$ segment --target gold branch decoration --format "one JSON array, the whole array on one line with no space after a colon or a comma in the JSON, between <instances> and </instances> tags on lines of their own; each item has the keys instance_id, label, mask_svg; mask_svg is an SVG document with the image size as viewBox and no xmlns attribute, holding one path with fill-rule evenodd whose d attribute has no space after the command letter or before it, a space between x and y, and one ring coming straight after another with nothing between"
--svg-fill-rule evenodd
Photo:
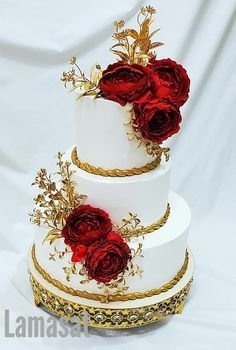
<instances>
[{"instance_id":1,"label":"gold branch decoration","mask_svg":"<svg viewBox=\"0 0 236 350\"><path fill-rule=\"evenodd\" d=\"M91 68L89 73L89 77L86 77L77 63L77 59L76 57L72 57L70 63L72 65L72 69L66 72L63 72L63 74L60 81L64 82L65 87L67 87L67 83L72 85L72 87L69 92L71 92L75 90L80 90L81 92L78 96L78 98L88 95L98 95L99 91L98 87L98 83L100 79L102 76L102 70L100 65L98 64L94 64Z\"/></svg>"},{"instance_id":2,"label":"gold branch decoration","mask_svg":"<svg viewBox=\"0 0 236 350\"><path fill-rule=\"evenodd\" d=\"M113 35L113 38L118 42L109 49L116 55L125 63L130 64L134 64L147 65L150 59L156 57L156 53L152 50L164 44L160 42L152 42L152 37L160 30L158 29L150 33L150 26L153 22L153 16L156 12L155 8L151 6L145 6L141 8L137 18L138 25L140 30L137 31L133 29L124 29L125 22L123 20L115 21L114 24L116 31ZM117 48L122 49L117 51Z\"/></svg>"},{"instance_id":3,"label":"gold branch decoration","mask_svg":"<svg viewBox=\"0 0 236 350\"><path fill-rule=\"evenodd\" d=\"M43 242L47 241L51 244L57 239L62 237L61 234L61 230L65 224L65 220L71 210L77 207L83 203L86 197L85 195L79 195L75 190L75 184L71 178L74 172L70 167L71 163L67 161L63 161L63 153L58 152L57 157L58 172L49 175L46 169L40 169L32 185L37 185L41 192L34 200L35 202L35 207L32 212L29 214L31 222L39 226L45 226L50 229ZM52 178L57 175L60 179L55 180Z\"/></svg>"},{"instance_id":4,"label":"gold branch decoration","mask_svg":"<svg viewBox=\"0 0 236 350\"><path fill-rule=\"evenodd\" d=\"M140 223L140 220L137 215L138 214L128 213L128 217L123 219L122 218L122 223L120 227L117 227L117 231L125 241L129 242L131 240L132 236L132 232L138 229L141 230L144 228Z\"/></svg>"},{"instance_id":5,"label":"gold branch decoration","mask_svg":"<svg viewBox=\"0 0 236 350\"><path fill-rule=\"evenodd\" d=\"M71 253L71 251L69 247L70 246L66 246L64 250L59 251L55 245L53 250L54 252L49 254L49 260L51 260L56 261L56 257L58 257L61 261L64 258L67 253Z\"/></svg>"}]
</instances>

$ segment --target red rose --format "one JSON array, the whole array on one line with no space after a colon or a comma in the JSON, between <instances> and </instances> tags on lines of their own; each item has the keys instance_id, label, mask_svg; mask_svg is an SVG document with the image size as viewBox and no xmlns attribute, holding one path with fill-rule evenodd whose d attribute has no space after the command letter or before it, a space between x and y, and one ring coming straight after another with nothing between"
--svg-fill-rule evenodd
<instances>
[{"instance_id":1,"label":"red rose","mask_svg":"<svg viewBox=\"0 0 236 350\"><path fill-rule=\"evenodd\" d=\"M105 283L117 278L117 276L127 268L128 261L131 259L131 252L129 247L124 241L118 233L112 232L107 235L107 238L102 241L97 241L92 245L88 247L87 252L87 256L85 262L85 268L87 269L88 275L90 279L95 279L96 281Z\"/></svg>"},{"instance_id":2,"label":"red rose","mask_svg":"<svg viewBox=\"0 0 236 350\"><path fill-rule=\"evenodd\" d=\"M103 73L103 75L99 82L99 88L101 92L102 97L117 102L123 106L128 102L137 102L141 103L145 101L148 95L150 94L149 87L151 83L151 80L148 74L149 68L136 64L131 65L125 64L120 61L119 62L109 65Z\"/></svg>"},{"instance_id":3,"label":"red rose","mask_svg":"<svg viewBox=\"0 0 236 350\"><path fill-rule=\"evenodd\" d=\"M152 87L152 95L151 99L155 100L163 98L169 100L178 107L182 105L187 101L188 97L189 90L190 84L190 80L185 69L180 65L170 59L165 59L159 60L151 59L149 67L151 69L153 82Z\"/></svg>"},{"instance_id":4,"label":"red rose","mask_svg":"<svg viewBox=\"0 0 236 350\"><path fill-rule=\"evenodd\" d=\"M98 208L94 208L89 205L82 205L72 211L66 219L66 224L62 230L61 234L64 238L65 244L70 245L74 250L76 246L80 245L84 246L88 246L98 240L105 238L112 229L112 224L108 214L104 211Z\"/></svg>"},{"instance_id":5,"label":"red rose","mask_svg":"<svg viewBox=\"0 0 236 350\"><path fill-rule=\"evenodd\" d=\"M178 132L180 128L179 125L182 119L179 110L173 105L166 101L161 100L154 103L149 103L142 105L134 105L134 112L135 116L134 123L134 129L141 132L142 137L147 140L158 143L161 143L169 137Z\"/></svg>"}]
</instances>

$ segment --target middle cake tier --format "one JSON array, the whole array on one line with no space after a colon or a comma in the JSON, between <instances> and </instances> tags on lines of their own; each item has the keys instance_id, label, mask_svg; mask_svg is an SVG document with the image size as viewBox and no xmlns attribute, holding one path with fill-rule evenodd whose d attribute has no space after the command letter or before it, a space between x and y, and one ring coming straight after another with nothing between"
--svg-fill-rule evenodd
<instances>
[{"instance_id":1,"label":"middle cake tier","mask_svg":"<svg viewBox=\"0 0 236 350\"><path fill-rule=\"evenodd\" d=\"M159 220L163 217L167 210L169 188L170 168L170 160L166 161L164 156L158 167L150 172L138 175L123 177L107 177L91 174L79 168L72 163L70 168L75 171L71 178L76 184L75 189L78 193L88 195L90 205L100 208L108 212L113 223L119 225L122 221L130 213L137 214L143 226L151 225ZM73 148L70 148L63 158L71 162L71 155Z\"/></svg>"}]
</instances>

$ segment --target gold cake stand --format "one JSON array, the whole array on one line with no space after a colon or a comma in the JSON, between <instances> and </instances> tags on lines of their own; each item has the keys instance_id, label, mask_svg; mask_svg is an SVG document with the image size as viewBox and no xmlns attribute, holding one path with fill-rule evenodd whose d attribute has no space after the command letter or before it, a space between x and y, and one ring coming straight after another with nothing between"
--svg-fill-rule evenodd
<instances>
[{"instance_id":1,"label":"gold cake stand","mask_svg":"<svg viewBox=\"0 0 236 350\"><path fill-rule=\"evenodd\" d=\"M31 252L28 257L28 269L32 288L34 296L34 301L36 306L43 305L50 312L60 317L63 317L71 321L78 316L83 325L84 314L87 313L87 322L88 326L99 328L114 329L120 329L137 327L146 325L160 320L167 316L182 313L184 304L189 292L193 277L194 261L191 251L188 248L189 259L187 268L181 279L169 290L158 295L134 300L104 303L94 300L83 298L66 293L56 287L43 278L43 277L36 269L33 262Z\"/></svg>"}]
</instances>

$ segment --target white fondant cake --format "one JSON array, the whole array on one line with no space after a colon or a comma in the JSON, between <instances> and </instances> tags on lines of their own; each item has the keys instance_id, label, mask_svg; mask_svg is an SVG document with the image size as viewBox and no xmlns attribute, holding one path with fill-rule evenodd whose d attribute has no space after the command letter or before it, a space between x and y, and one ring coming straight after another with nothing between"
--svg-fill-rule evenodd
<instances>
[{"instance_id":1,"label":"white fondant cake","mask_svg":"<svg viewBox=\"0 0 236 350\"><path fill-rule=\"evenodd\" d=\"M92 66L88 78L82 71L75 56L71 60L71 70L63 73L61 80L79 93L76 103L76 144L64 154L57 153L57 171L49 175L46 169L40 169L33 184L39 186L40 192L34 200L36 205L30 216L31 222L39 226L36 238L29 255L29 271L36 305L42 304L49 310L69 319L77 315L82 321L85 316L90 326L106 328L126 328L143 325L181 311L192 281L193 259L187 245L188 234L191 217L190 209L184 199L175 193L170 192L169 185L171 162L168 148L162 146L164 141L179 131L182 118L180 108L188 99L190 81L186 71L182 66L169 58L158 60L153 49L163 44L151 40L157 31L151 32L150 27L156 10L151 6L142 6L137 17L139 29L124 29L124 20L114 21L116 29L113 38L118 42L111 49L120 59L103 70L99 64Z\"/></svg>"}]
</instances>

